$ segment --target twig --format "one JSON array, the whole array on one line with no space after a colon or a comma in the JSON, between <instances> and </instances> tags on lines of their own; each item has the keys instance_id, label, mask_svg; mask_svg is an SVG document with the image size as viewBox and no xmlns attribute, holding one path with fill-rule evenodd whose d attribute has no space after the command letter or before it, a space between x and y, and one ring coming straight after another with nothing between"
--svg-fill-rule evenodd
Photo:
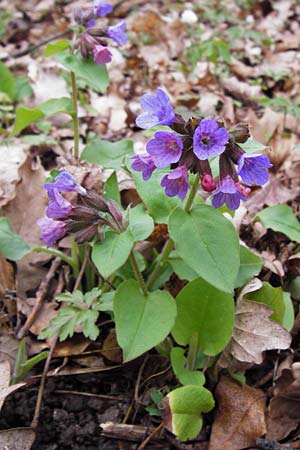
<instances>
[{"instance_id":1,"label":"twig","mask_svg":"<svg viewBox=\"0 0 300 450\"><path fill-rule=\"evenodd\" d=\"M144 450L149 441L160 431L161 431L164 425L163 421L158 427L154 429L154 431L150 434L149 435L141 444L137 449L138 450Z\"/></svg>"},{"instance_id":2,"label":"twig","mask_svg":"<svg viewBox=\"0 0 300 450\"><path fill-rule=\"evenodd\" d=\"M256 444L259 449L264 450L294 450L294 447L289 445L283 444L282 446L281 444L274 440L271 440L259 438L256 440Z\"/></svg>"},{"instance_id":3,"label":"twig","mask_svg":"<svg viewBox=\"0 0 300 450\"><path fill-rule=\"evenodd\" d=\"M61 37L65 36L71 32L69 29L62 32L45 39L36 44L37 45L30 46L26 49L1 58L2 61L6 61L10 58L16 58L24 56L32 52L33 52L44 45Z\"/></svg>"},{"instance_id":4,"label":"twig","mask_svg":"<svg viewBox=\"0 0 300 450\"><path fill-rule=\"evenodd\" d=\"M141 442L148 436L154 432L158 430L152 427L151 428L138 425L133 425L119 424L111 422L101 423L100 426L102 429L102 435L112 438L134 442ZM160 441L160 437L159 439L154 436L149 440L156 442Z\"/></svg>"},{"instance_id":5,"label":"twig","mask_svg":"<svg viewBox=\"0 0 300 450\"><path fill-rule=\"evenodd\" d=\"M118 396L114 396L98 394L83 392L74 391L64 390L55 390L54 393L59 394L73 395L84 396L89 397L115 401L126 400Z\"/></svg>"},{"instance_id":6,"label":"twig","mask_svg":"<svg viewBox=\"0 0 300 450\"><path fill-rule=\"evenodd\" d=\"M61 258L55 258L52 263L50 269L47 274L45 278L41 283L38 291L35 304L31 312L22 328L21 328L17 334L17 339L22 339L31 327L44 303L47 292L49 285L57 270L61 262Z\"/></svg>"},{"instance_id":7,"label":"twig","mask_svg":"<svg viewBox=\"0 0 300 450\"><path fill-rule=\"evenodd\" d=\"M40 413L42 402L43 395L46 381L47 373L48 372L52 356L58 339L59 333L58 331L54 337L47 357L42 376L40 385L39 387L37 400L33 419L31 424L31 428L36 429L38 425L39 421Z\"/></svg>"}]
</instances>

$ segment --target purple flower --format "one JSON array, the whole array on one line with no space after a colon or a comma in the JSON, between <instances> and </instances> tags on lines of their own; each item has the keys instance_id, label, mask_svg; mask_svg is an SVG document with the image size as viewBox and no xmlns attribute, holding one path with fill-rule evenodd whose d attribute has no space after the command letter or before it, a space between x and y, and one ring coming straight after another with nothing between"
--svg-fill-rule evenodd
<instances>
[{"instance_id":1,"label":"purple flower","mask_svg":"<svg viewBox=\"0 0 300 450\"><path fill-rule=\"evenodd\" d=\"M50 218L56 218L58 219L68 217L72 209L72 204L61 195L57 189L49 189L48 192L50 199L46 212L47 217Z\"/></svg>"},{"instance_id":2,"label":"purple flower","mask_svg":"<svg viewBox=\"0 0 300 450\"><path fill-rule=\"evenodd\" d=\"M126 21L122 21L117 24L112 26L109 26L107 30L107 35L121 46L125 44L128 40L128 37L125 32L126 28Z\"/></svg>"},{"instance_id":3,"label":"purple flower","mask_svg":"<svg viewBox=\"0 0 300 450\"><path fill-rule=\"evenodd\" d=\"M205 160L211 157L217 156L224 152L225 148L230 136L229 135L225 128L220 128L218 124L215 120L205 119L200 122L194 133L193 140L193 151L197 158L201 160Z\"/></svg>"},{"instance_id":4,"label":"purple flower","mask_svg":"<svg viewBox=\"0 0 300 450\"><path fill-rule=\"evenodd\" d=\"M62 238L66 233L66 225L64 222L60 221L56 221L51 219L45 218L40 218L37 222L38 226L42 229L41 238L46 244L48 248L50 246L52 245L58 240Z\"/></svg>"},{"instance_id":5,"label":"purple flower","mask_svg":"<svg viewBox=\"0 0 300 450\"><path fill-rule=\"evenodd\" d=\"M188 180L188 172L185 166L179 166L170 173L163 177L161 182L161 186L165 187L165 192L167 196L172 197L178 195L179 199L184 199L190 186Z\"/></svg>"},{"instance_id":6,"label":"purple flower","mask_svg":"<svg viewBox=\"0 0 300 450\"><path fill-rule=\"evenodd\" d=\"M159 131L154 134L154 139L152 139L148 142L146 147L148 152L153 158L154 163L156 167L163 168L169 166L170 164L178 162L181 156L183 147L183 143L179 136L174 133L170 132Z\"/></svg>"},{"instance_id":7,"label":"purple flower","mask_svg":"<svg viewBox=\"0 0 300 450\"><path fill-rule=\"evenodd\" d=\"M102 64L111 62L112 58L112 55L109 49L106 47L99 44L94 46L93 51L94 60L97 64L102 65Z\"/></svg>"},{"instance_id":8,"label":"purple flower","mask_svg":"<svg viewBox=\"0 0 300 450\"><path fill-rule=\"evenodd\" d=\"M175 113L169 98L162 89L158 88L155 94L144 94L141 98L141 106L144 112L139 115L136 119L136 125L143 129L147 129L159 125L170 125L175 119Z\"/></svg>"},{"instance_id":9,"label":"purple flower","mask_svg":"<svg viewBox=\"0 0 300 450\"><path fill-rule=\"evenodd\" d=\"M147 154L139 154L141 155L136 155L132 156L133 162L131 166L134 170L142 172L142 176L145 181L149 179L156 168L156 167L151 156Z\"/></svg>"},{"instance_id":10,"label":"purple flower","mask_svg":"<svg viewBox=\"0 0 300 450\"><path fill-rule=\"evenodd\" d=\"M51 193L49 192L56 188L58 191L69 192L76 192L80 194L81 195L86 195L86 189L76 182L75 178L69 173L63 170L55 177L55 181L51 183L48 183L44 184L44 187L48 192L49 197L53 200L53 192Z\"/></svg>"},{"instance_id":11,"label":"purple flower","mask_svg":"<svg viewBox=\"0 0 300 450\"><path fill-rule=\"evenodd\" d=\"M239 183L235 183L233 179L229 176L227 176L221 180L217 189L213 196L212 204L215 208L219 208L221 206L225 203L229 209L234 210L238 209L240 205L240 200L244 201L247 199L245 190L241 189Z\"/></svg>"},{"instance_id":12,"label":"purple flower","mask_svg":"<svg viewBox=\"0 0 300 450\"><path fill-rule=\"evenodd\" d=\"M85 26L86 30L87 29L91 28L95 26L96 22L94 18L90 18L87 22Z\"/></svg>"},{"instance_id":13,"label":"purple flower","mask_svg":"<svg viewBox=\"0 0 300 450\"><path fill-rule=\"evenodd\" d=\"M113 7L110 3L105 0L94 0L93 2L93 6L94 10L98 17L103 17L112 12L113 8Z\"/></svg>"},{"instance_id":14,"label":"purple flower","mask_svg":"<svg viewBox=\"0 0 300 450\"><path fill-rule=\"evenodd\" d=\"M241 177L244 183L250 185L252 184L261 185L265 184L268 180L269 176L268 172L268 168L273 167L268 157L264 155L254 155L242 154L238 160L238 173Z\"/></svg>"}]
</instances>

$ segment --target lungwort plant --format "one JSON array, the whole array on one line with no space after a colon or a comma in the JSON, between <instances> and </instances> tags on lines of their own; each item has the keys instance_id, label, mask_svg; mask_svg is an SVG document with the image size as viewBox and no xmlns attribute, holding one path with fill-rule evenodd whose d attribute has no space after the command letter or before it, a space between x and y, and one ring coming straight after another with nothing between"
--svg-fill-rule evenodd
<instances>
[{"instance_id":1,"label":"lungwort plant","mask_svg":"<svg viewBox=\"0 0 300 450\"><path fill-rule=\"evenodd\" d=\"M74 242L73 251L69 261L77 276L80 265L84 264L85 275L80 286L86 293L77 292L57 297L64 303L49 329L44 331L42 337L59 332L62 340L80 329L91 339L98 337L97 324L100 312L107 312L115 323L118 342L123 351L124 361L130 361L155 347L160 351L166 348L180 387L170 392L163 401L165 412L170 411L173 432L182 440L191 439L199 433L202 423L201 414L213 409L214 401L211 393L205 386L205 374L200 370L222 352L232 336L235 312L234 289L240 287L260 271L262 261L246 249L241 248L237 234L231 222L223 216L222 211L234 211L246 200L252 185L262 185L268 181L268 170L271 166L268 156L248 153L243 149L245 142L249 143L249 132L246 123L228 129L222 118L191 117L187 120L176 113L166 93L158 88L155 94L144 94L141 100L142 111L135 122L142 129L154 129L152 138L148 141L145 152L126 158L122 168L131 173L142 201L138 206L122 208L115 172L107 179L103 195L79 185L73 176L64 170L56 171L45 184L49 199L46 217L39 220L43 239L50 252L59 252L51 247L64 236L72 235ZM154 235L162 224L166 224L169 236L160 252L153 251L152 259L145 261L143 254L136 251L136 244ZM175 299L164 287L172 272L188 282ZM104 144L95 142L88 145L81 155L83 159L100 162ZM102 166L117 168L113 153L111 162L107 164L104 156ZM64 192L78 193L74 200L66 200ZM118 154L119 165L127 153L125 145L122 152ZM113 144L107 144L113 151Z\"/></svg>"},{"instance_id":2,"label":"lungwort plant","mask_svg":"<svg viewBox=\"0 0 300 450\"><path fill-rule=\"evenodd\" d=\"M141 111L136 120L136 125L152 134L144 153L132 155L133 144L129 141L109 142L96 138L84 147L79 158L112 170L102 193L81 185L72 174L63 169L52 171L44 186L49 198L46 216L38 221L45 246L34 249L60 257L71 269L74 291L58 295L59 308L56 316L42 333L41 338L57 335L63 340L77 332L82 332L91 340L97 339L100 331L99 324L108 317L115 322L117 340L123 351L124 361L130 361L155 348L170 359L178 384L162 401L168 427L182 440L193 439L202 427L202 415L214 407L213 395L205 385L206 368L214 365L233 335L236 305L234 295L261 270L262 260L240 244L234 226L223 213L232 214L247 198L253 185L261 186L268 181L268 171L271 166L268 156L251 152L257 146L250 138L248 124L239 124L228 129L222 117L189 117L188 121L175 111L167 94L159 87L156 92L143 95L141 99ZM60 111L68 112L72 120L74 132L74 157L79 157L79 120L77 112L78 92L76 78L83 78L91 89L104 91L107 84L105 65L112 57L107 38L122 46L127 41L125 22L100 26L96 23L112 11L111 5L104 0L94 0L92 7L74 12L75 23L73 43L62 41L47 45L46 55L54 55L70 73L72 98L50 100L34 109L18 106L13 133L18 134L32 121ZM288 324L286 310L291 311L288 301L266 283L262 288L265 292L253 296L252 301L274 305L273 294L280 298L280 310L273 311L277 327ZM141 200L137 205L124 207L119 191L116 171L121 169L131 175ZM184 282L175 299L165 287L173 272ZM71 236L72 246L70 254L54 247L65 236ZM137 244L151 239L152 254L145 256ZM22 256L28 249L22 241Z\"/></svg>"}]
</instances>

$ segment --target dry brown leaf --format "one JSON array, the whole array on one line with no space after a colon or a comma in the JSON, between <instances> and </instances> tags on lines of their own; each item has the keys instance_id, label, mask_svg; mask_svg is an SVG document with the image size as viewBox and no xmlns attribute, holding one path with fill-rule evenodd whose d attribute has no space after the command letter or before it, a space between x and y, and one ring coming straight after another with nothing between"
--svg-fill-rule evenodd
<instances>
[{"instance_id":1,"label":"dry brown leaf","mask_svg":"<svg viewBox=\"0 0 300 450\"><path fill-rule=\"evenodd\" d=\"M30 450L35 439L35 432L30 428L16 428L12 429L0 431L0 448L4 450Z\"/></svg>"},{"instance_id":2,"label":"dry brown leaf","mask_svg":"<svg viewBox=\"0 0 300 450\"><path fill-rule=\"evenodd\" d=\"M7 292L8 291L14 291L15 289L15 277L14 268L13 264L9 262L2 256L0 256L0 294L1 296Z\"/></svg>"},{"instance_id":3,"label":"dry brown leaf","mask_svg":"<svg viewBox=\"0 0 300 450\"><path fill-rule=\"evenodd\" d=\"M26 160L19 170L19 175L21 180L16 187L16 197L3 208L3 213L7 216L14 231L20 235L25 241L32 245L41 245L40 236L40 229L36 223L37 219L44 216L46 206L48 201L46 192L43 187L46 175L39 159L34 156L29 155ZM35 266L38 264L49 259L49 255L45 255L40 253L32 253L27 255L17 263L18 268L17 281L17 294L20 299L25 299L27 290L34 291L45 275L45 269Z\"/></svg>"},{"instance_id":4,"label":"dry brown leaf","mask_svg":"<svg viewBox=\"0 0 300 450\"><path fill-rule=\"evenodd\" d=\"M25 385L25 383L21 383L15 384L11 386L9 385L10 381L10 376L11 372L10 365L9 361L6 360L0 361L0 411L6 398L9 394L16 390ZM1 437L0 439L0 444L1 442ZM0 448L4 448L5 447L0 447Z\"/></svg>"},{"instance_id":5,"label":"dry brown leaf","mask_svg":"<svg viewBox=\"0 0 300 450\"><path fill-rule=\"evenodd\" d=\"M15 197L15 191L17 182L20 180L20 176L18 172L19 167L23 164L27 157L24 144L21 145L16 143L17 144L9 144L0 146L0 156L1 160L0 173L0 206L4 206L11 200Z\"/></svg>"},{"instance_id":6,"label":"dry brown leaf","mask_svg":"<svg viewBox=\"0 0 300 450\"><path fill-rule=\"evenodd\" d=\"M122 351L117 342L116 335L116 333L114 329L110 329L108 336L104 339L103 346L101 350L102 355L109 360L117 363L121 363L122 361Z\"/></svg>"},{"instance_id":7,"label":"dry brown leaf","mask_svg":"<svg viewBox=\"0 0 300 450\"><path fill-rule=\"evenodd\" d=\"M273 178L264 186L255 192L247 201L246 206L247 207L249 216L252 217L257 214L258 211L262 210L264 206L273 206L279 204L285 204L290 201L295 199L300 193L300 186L298 185L296 189L289 189L277 178Z\"/></svg>"},{"instance_id":8,"label":"dry brown leaf","mask_svg":"<svg viewBox=\"0 0 300 450\"><path fill-rule=\"evenodd\" d=\"M263 353L265 350L278 349L285 349L289 347L291 342L291 335L281 326L269 318L273 314L273 310L269 307L261 303L249 301L240 300L237 304L233 334L231 339L218 362L221 367L230 367L236 360L244 363L261 364L263 361Z\"/></svg>"},{"instance_id":9,"label":"dry brown leaf","mask_svg":"<svg viewBox=\"0 0 300 450\"><path fill-rule=\"evenodd\" d=\"M72 338L62 342L57 343L53 354L53 357L67 357L73 355L81 355L87 348L91 343L91 341L80 334L75 334Z\"/></svg>"},{"instance_id":10,"label":"dry brown leaf","mask_svg":"<svg viewBox=\"0 0 300 450\"><path fill-rule=\"evenodd\" d=\"M276 381L274 392L274 396L270 401L267 424L267 438L278 440L280 441L289 435L291 431L298 427L300 422L300 410L299 406L300 398L300 363L293 363L290 368L283 369L281 375Z\"/></svg>"},{"instance_id":11,"label":"dry brown leaf","mask_svg":"<svg viewBox=\"0 0 300 450\"><path fill-rule=\"evenodd\" d=\"M16 304L14 295L15 291L15 272L14 265L10 262L6 260L4 256L0 256L0 296L3 303L8 314L9 318L10 318L16 314Z\"/></svg>"},{"instance_id":12,"label":"dry brown leaf","mask_svg":"<svg viewBox=\"0 0 300 450\"><path fill-rule=\"evenodd\" d=\"M49 324L52 319L57 316L57 310L58 306L56 302L50 302L48 303L44 303L42 307L35 318L34 322L30 328L30 332L38 336L41 332L44 329L49 327ZM33 304L35 304L36 299L32 299L34 300Z\"/></svg>"},{"instance_id":13,"label":"dry brown leaf","mask_svg":"<svg viewBox=\"0 0 300 450\"><path fill-rule=\"evenodd\" d=\"M255 446L256 439L266 433L265 412L265 396L263 391L246 385L242 386L226 377L222 377L216 389L215 393L218 404L218 410L217 417L213 424L209 450L239 450L253 446Z\"/></svg>"},{"instance_id":14,"label":"dry brown leaf","mask_svg":"<svg viewBox=\"0 0 300 450\"><path fill-rule=\"evenodd\" d=\"M242 101L254 102L254 99L262 95L260 86L252 86L245 82L239 81L237 77L232 76L224 79L222 81L223 88L235 98Z\"/></svg>"},{"instance_id":15,"label":"dry brown leaf","mask_svg":"<svg viewBox=\"0 0 300 450\"><path fill-rule=\"evenodd\" d=\"M14 368L19 348L20 341L16 338L14 334L4 333L6 334L0 335L0 360L5 360L9 362L12 370Z\"/></svg>"}]
</instances>

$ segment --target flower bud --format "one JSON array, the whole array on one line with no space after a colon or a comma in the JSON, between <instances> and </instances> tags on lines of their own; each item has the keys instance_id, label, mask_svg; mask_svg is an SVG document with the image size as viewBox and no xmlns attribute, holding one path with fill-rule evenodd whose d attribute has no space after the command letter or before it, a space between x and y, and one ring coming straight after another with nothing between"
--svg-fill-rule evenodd
<instances>
[{"instance_id":1,"label":"flower bud","mask_svg":"<svg viewBox=\"0 0 300 450\"><path fill-rule=\"evenodd\" d=\"M79 221L83 221L86 222L95 221L99 219L99 215L97 211L95 209L88 207L79 205L75 205L69 215L72 219Z\"/></svg>"},{"instance_id":2,"label":"flower bud","mask_svg":"<svg viewBox=\"0 0 300 450\"><path fill-rule=\"evenodd\" d=\"M109 212L110 214L118 225L120 229L123 229L123 216L117 203L113 200L108 200L107 204L109 209Z\"/></svg>"},{"instance_id":3,"label":"flower bud","mask_svg":"<svg viewBox=\"0 0 300 450\"><path fill-rule=\"evenodd\" d=\"M186 123L184 119L181 115L177 114L175 116L175 120L170 124L170 128L180 134L186 134L186 127L185 129Z\"/></svg>"},{"instance_id":4,"label":"flower bud","mask_svg":"<svg viewBox=\"0 0 300 450\"><path fill-rule=\"evenodd\" d=\"M87 191L87 194L82 200L85 204L86 205L96 209L96 210L104 212L108 212L109 210L107 204L103 199L101 195L96 192L92 190L88 190L90 191Z\"/></svg>"},{"instance_id":5,"label":"flower bud","mask_svg":"<svg viewBox=\"0 0 300 450\"><path fill-rule=\"evenodd\" d=\"M234 138L234 141L238 143L242 143L246 142L249 138L250 136L249 125L244 123L240 123L235 126L229 131L230 135Z\"/></svg>"},{"instance_id":6,"label":"flower bud","mask_svg":"<svg viewBox=\"0 0 300 450\"><path fill-rule=\"evenodd\" d=\"M90 241L93 238L97 231L97 224L93 224L75 233L74 236L75 241L79 244Z\"/></svg>"},{"instance_id":7,"label":"flower bud","mask_svg":"<svg viewBox=\"0 0 300 450\"><path fill-rule=\"evenodd\" d=\"M216 183L213 177L209 174L206 174L202 176L201 181L201 185L204 191L209 192L211 192L215 190L216 188Z\"/></svg>"}]
</instances>

